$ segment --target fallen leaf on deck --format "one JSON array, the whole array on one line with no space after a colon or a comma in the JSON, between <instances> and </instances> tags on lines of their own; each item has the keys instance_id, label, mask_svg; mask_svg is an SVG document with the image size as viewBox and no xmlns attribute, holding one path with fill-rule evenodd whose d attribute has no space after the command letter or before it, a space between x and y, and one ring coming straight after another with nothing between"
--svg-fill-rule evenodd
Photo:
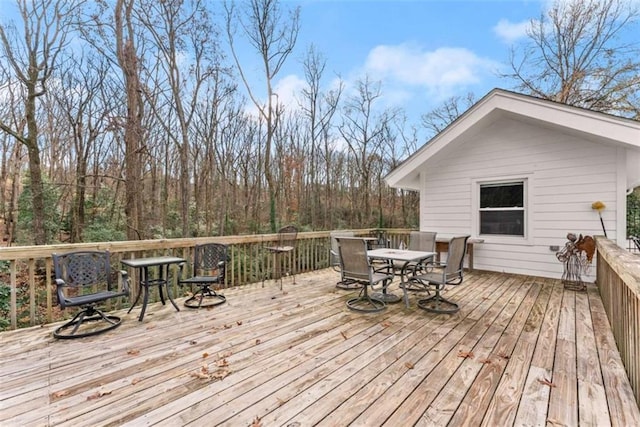
<instances>
[{"instance_id":1,"label":"fallen leaf on deck","mask_svg":"<svg viewBox=\"0 0 640 427\"><path fill-rule=\"evenodd\" d=\"M287 402L284 400L276 397L278 404L278 406L281 406L285 404Z\"/></svg>"},{"instance_id":2,"label":"fallen leaf on deck","mask_svg":"<svg viewBox=\"0 0 640 427\"><path fill-rule=\"evenodd\" d=\"M392 325L388 322L383 322L381 325L386 328Z\"/></svg>"},{"instance_id":3,"label":"fallen leaf on deck","mask_svg":"<svg viewBox=\"0 0 640 427\"><path fill-rule=\"evenodd\" d=\"M52 397L55 399L63 397L69 395L69 391L67 390L63 390L53 393Z\"/></svg>"},{"instance_id":4,"label":"fallen leaf on deck","mask_svg":"<svg viewBox=\"0 0 640 427\"><path fill-rule=\"evenodd\" d=\"M473 352L471 351L466 352L461 350L458 353L458 357L465 358L471 358L471 360L474 356Z\"/></svg>"},{"instance_id":5,"label":"fallen leaf on deck","mask_svg":"<svg viewBox=\"0 0 640 427\"><path fill-rule=\"evenodd\" d=\"M106 395L109 395L113 392L109 391L100 390L93 394L87 397L87 400L94 400Z\"/></svg>"},{"instance_id":6,"label":"fallen leaf on deck","mask_svg":"<svg viewBox=\"0 0 640 427\"><path fill-rule=\"evenodd\" d=\"M479 362L483 364L490 364L492 363L491 360L487 359L480 359Z\"/></svg>"},{"instance_id":7,"label":"fallen leaf on deck","mask_svg":"<svg viewBox=\"0 0 640 427\"><path fill-rule=\"evenodd\" d=\"M218 369L220 370L217 370L210 375L211 378L214 379L222 380L223 379L231 373L229 370L222 369Z\"/></svg>"},{"instance_id":8,"label":"fallen leaf on deck","mask_svg":"<svg viewBox=\"0 0 640 427\"><path fill-rule=\"evenodd\" d=\"M139 355L140 351L136 349L131 349L127 351L128 356L129 355L134 355L132 356Z\"/></svg>"},{"instance_id":9,"label":"fallen leaf on deck","mask_svg":"<svg viewBox=\"0 0 640 427\"><path fill-rule=\"evenodd\" d=\"M236 322L238 326L242 325L243 322L240 320L236 321Z\"/></svg>"},{"instance_id":10,"label":"fallen leaf on deck","mask_svg":"<svg viewBox=\"0 0 640 427\"><path fill-rule=\"evenodd\" d=\"M405 367L407 367L409 369L414 369L414 365L412 363L408 362L405 363Z\"/></svg>"},{"instance_id":11,"label":"fallen leaf on deck","mask_svg":"<svg viewBox=\"0 0 640 427\"><path fill-rule=\"evenodd\" d=\"M224 367L228 366L228 361L225 359L221 359L216 362L216 365L219 367Z\"/></svg>"},{"instance_id":12,"label":"fallen leaf on deck","mask_svg":"<svg viewBox=\"0 0 640 427\"><path fill-rule=\"evenodd\" d=\"M205 352L206 353L203 353L202 357L203 359L208 357L209 355L209 354Z\"/></svg>"},{"instance_id":13,"label":"fallen leaf on deck","mask_svg":"<svg viewBox=\"0 0 640 427\"><path fill-rule=\"evenodd\" d=\"M250 427L261 427L262 425L258 416L256 416L256 417L252 422Z\"/></svg>"},{"instance_id":14,"label":"fallen leaf on deck","mask_svg":"<svg viewBox=\"0 0 640 427\"><path fill-rule=\"evenodd\" d=\"M505 353L502 353L498 354L499 357L506 360L510 359L510 355L509 355Z\"/></svg>"},{"instance_id":15,"label":"fallen leaf on deck","mask_svg":"<svg viewBox=\"0 0 640 427\"><path fill-rule=\"evenodd\" d=\"M191 376L199 379L208 380L210 379L210 376L208 374L198 371L194 372L193 372L189 375Z\"/></svg>"},{"instance_id":16,"label":"fallen leaf on deck","mask_svg":"<svg viewBox=\"0 0 640 427\"><path fill-rule=\"evenodd\" d=\"M256 346L257 345L261 343L261 340L260 339L256 339L255 342Z\"/></svg>"},{"instance_id":17,"label":"fallen leaf on deck","mask_svg":"<svg viewBox=\"0 0 640 427\"><path fill-rule=\"evenodd\" d=\"M541 379L538 379L538 382L544 385L546 385L550 387L555 387L557 386L550 381L544 378Z\"/></svg>"},{"instance_id":18,"label":"fallen leaf on deck","mask_svg":"<svg viewBox=\"0 0 640 427\"><path fill-rule=\"evenodd\" d=\"M142 381L142 379L140 378L134 378L133 380L132 378L131 385L134 385Z\"/></svg>"},{"instance_id":19,"label":"fallen leaf on deck","mask_svg":"<svg viewBox=\"0 0 640 427\"><path fill-rule=\"evenodd\" d=\"M226 352L225 352L221 354L219 354L219 357L222 358L227 358L231 356L232 356L233 353L229 351L228 351Z\"/></svg>"},{"instance_id":20,"label":"fallen leaf on deck","mask_svg":"<svg viewBox=\"0 0 640 427\"><path fill-rule=\"evenodd\" d=\"M225 329L229 329L232 328L232 325L225 324L224 327Z\"/></svg>"}]
</instances>

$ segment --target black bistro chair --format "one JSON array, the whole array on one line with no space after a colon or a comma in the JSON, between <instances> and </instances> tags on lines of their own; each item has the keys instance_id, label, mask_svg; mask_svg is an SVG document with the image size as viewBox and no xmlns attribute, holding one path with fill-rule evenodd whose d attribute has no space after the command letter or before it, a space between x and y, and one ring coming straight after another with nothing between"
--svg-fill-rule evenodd
<instances>
[{"instance_id":1,"label":"black bistro chair","mask_svg":"<svg viewBox=\"0 0 640 427\"><path fill-rule=\"evenodd\" d=\"M226 301L226 297L216 292L213 286L220 286L224 284L226 268L226 264L228 260L228 250L226 245L215 243L195 245L192 269L192 275L188 278L185 271L185 263L180 264L178 276L178 284L184 286L184 285L195 286L199 288L195 293L184 302L185 306L191 308L211 307L222 304Z\"/></svg>"},{"instance_id":2,"label":"black bistro chair","mask_svg":"<svg viewBox=\"0 0 640 427\"><path fill-rule=\"evenodd\" d=\"M52 255L53 260L58 302L62 310L71 307L78 307L82 309L72 319L56 329L53 333L54 338L65 339L80 338L94 335L111 330L120 325L121 321L119 317L106 314L97 308L98 304L114 298L129 296L129 279L126 271L120 270L122 288L118 290L111 270L109 251L77 251L67 253Z\"/></svg>"},{"instance_id":3,"label":"black bistro chair","mask_svg":"<svg viewBox=\"0 0 640 427\"><path fill-rule=\"evenodd\" d=\"M282 257L286 254L292 253L295 249L298 230L295 226L290 225L282 228L278 231L278 238L276 246L270 246L266 248L269 252L273 254L273 261L276 272L276 276L279 280L280 284L280 290L282 290L282 276L283 276L281 263L283 262ZM291 273L293 276L293 282L295 285L295 271L291 272L289 271L286 273Z\"/></svg>"},{"instance_id":4,"label":"black bistro chair","mask_svg":"<svg viewBox=\"0 0 640 427\"><path fill-rule=\"evenodd\" d=\"M408 305L408 299L407 290L416 290L415 286L421 286L428 290L434 290L436 294L430 297L418 300L418 307L430 312L439 313L454 313L460 310L458 304L442 297L441 293L447 285L460 285L463 281L463 270L464 258L467 246L467 242L469 235L453 237L448 244L448 254L446 262L435 262L431 264L426 273L409 276L408 282L401 284L404 292L405 303Z\"/></svg>"}]
</instances>

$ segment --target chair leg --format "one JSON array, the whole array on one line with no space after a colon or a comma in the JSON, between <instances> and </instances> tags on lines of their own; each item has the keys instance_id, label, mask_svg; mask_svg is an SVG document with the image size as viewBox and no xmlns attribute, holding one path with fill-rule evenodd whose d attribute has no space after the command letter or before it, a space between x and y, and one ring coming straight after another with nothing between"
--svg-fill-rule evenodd
<instances>
[{"instance_id":1,"label":"chair leg","mask_svg":"<svg viewBox=\"0 0 640 427\"><path fill-rule=\"evenodd\" d=\"M459 311L459 305L452 301L446 299L441 296L440 291L444 288L436 287L435 291L435 295L425 299L418 300L418 307L427 311L440 314L451 314L455 313Z\"/></svg>"},{"instance_id":2,"label":"chair leg","mask_svg":"<svg viewBox=\"0 0 640 427\"><path fill-rule=\"evenodd\" d=\"M96 335L113 329L119 326L121 322L120 318L116 316L106 315L100 310L94 307L86 307L78 313L69 321L54 330L53 337L60 339L70 339L81 338ZM92 322L97 322L94 327L87 326Z\"/></svg>"},{"instance_id":3,"label":"chair leg","mask_svg":"<svg viewBox=\"0 0 640 427\"><path fill-rule=\"evenodd\" d=\"M349 299L346 304L348 308L355 311L366 312L378 312L386 309L386 305L384 301L381 300L374 297L369 296L366 285L363 285L361 290L359 296L355 298Z\"/></svg>"},{"instance_id":4,"label":"chair leg","mask_svg":"<svg viewBox=\"0 0 640 427\"><path fill-rule=\"evenodd\" d=\"M201 286L200 289L184 302L184 305L189 308L197 309L203 307L211 307L216 306L222 304L226 302L226 296L219 294L208 286Z\"/></svg>"}]
</instances>

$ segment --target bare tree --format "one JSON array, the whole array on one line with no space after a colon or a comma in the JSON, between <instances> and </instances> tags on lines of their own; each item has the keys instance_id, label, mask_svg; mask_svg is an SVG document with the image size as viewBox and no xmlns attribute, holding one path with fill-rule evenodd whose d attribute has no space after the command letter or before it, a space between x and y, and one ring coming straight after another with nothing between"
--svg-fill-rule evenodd
<instances>
[{"instance_id":1,"label":"bare tree","mask_svg":"<svg viewBox=\"0 0 640 427\"><path fill-rule=\"evenodd\" d=\"M384 157L388 172L399 166L401 160L416 152L418 148L418 129L414 126L409 125L407 117L405 113L399 113L392 122L396 133L396 137L385 144L385 153ZM388 188L388 199L383 202L389 208L387 214L390 219L388 226L393 227L399 224L406 226L416 227L420 224L416 215L419 210L419 197L418 192L410 190ZM400 204L400 214L399 219L396 213L398 201Z\"/></svg>"},{"instance_id":2,"label":"bare tree","mask_svg":"<svg viewBox=\"0 0 640 427\"><path fill-rule=\"evenodd\" d=\"M141 1L140 19L151 37L159 60L154 63L158 70L157 75L159 79L154 88L159 91L154 97L160 104L152 102L149 105L158 118L158 124L164 127L164 131L177 148L179 160L179 196L183 237L188 237L190 230L189 208L191 197L192 170L189 157L196 106L207 80L215 76L220 58L217 43L217 32L208 15L205 2L198 0L190 2L179 0L157 2L156 0ZM166 120L167 109L171 109L176 125L175 129L170 128ZM214 104L217 100L210 99ZM160 105L166 108L156 108Z\"/></svg>"},{"instance_id":3,"label":"bare tree","mask_svg":"<svg viewBox=\"0 0 640 427\"><path fill-rule=\"evenodd\" d=\"M380 165L382 158L382 150L389 128L389 124L396 112L376 110L376 102L381 96L380 82L375 83L366 78L357 82L357 93L346 100L344 107L342 123L337 127L346 144L350 157L350 162L355 174L352 188L356 220L359 226L370 226L375 221L371 207L371 197L372 181L376 176L376 171L380 171Z\"/></svg>"},{"instance_id":4,"label":"bare tree","mask_svg":"<svg viewBox=\"0 0 640 427\"><path fill-rule=\"evenodd\" d=\"M133 17L134 5L134 0L117 0L114 9L114 17L115 47L117 62L122 72L124 78L127 109L124 126L125 160L125 172L126 176L125 187L125 211L127 218L127 237L132 240L147 237L142 205L141 188L142 175L141 148L144 134L142 124L144 113L144 107L140 77L140 66L135 44L136 36L136 28Z\"/></svg>"},{"instance_id":5,"label":"bare tree","mask_svg":"<svg viewBox=\"0 0 640 427\"><path fill-rule=\"evenodd\" d=\"M107 66L103 58L81 56L70 58L66 67L60 69L60 87L53 95L59 107L60 120L64 120L64 127L69 130L71 142L67 155L63 156L74 163L68 166L75 166L73 188L73 199L71 208L70 229L70 241L74 243L83 241L83 233L86 220L85 215L86 193L91 181L89 175L93 174L95 182L96 171L90 169L92 159L97 150L96 144L99 137L106 132L106 120L113 112L113 106L109 97L101 96L100 91L103 82L107 80Z\"/></svg>"},{"instance_id":6,"label":"bare tree","mask_svg":"<svg viewBox=\"0 0 640 427\"><path fill-rule=\"evenodd\" d=\"M295 46L299 29L299 8L292 9L287 17L280 7L280 2L276 0L248 0L243 14L237 15L233 4L225 4L227 15L226 26L231 52L242 80L252 101L266 125L266 139L264 149L264 171L267 183L269 195L270 229L275 232L277 227L276 214L276 208L277 187L271 166L272 145L278 119L277 114L278 101L273 99L276 94L273 89L273 82ZM235 32L235 26L236 18L250 44L256 51L260 55L265 79L266 101L260 98L248 80L236 49Z\"/></svg>"},{"instance_id":7,"label":"bare tree","mask_svg":"<svg viewBox=\"0 0 640 427\"><path fill-rule=\"evenodd\" d=\"M422 125L430 132L430 136L434 136L444 130L448 125L454 121L467 110L476 102L475 95L469 91L464 97L460 96L453 96L443 102L442 104L431 111L421 116Z\"/></svg>"},{"instance_id":8,"label":"bare tree","mask_svg":"<svg viewBox=\"0 0 640 427\"><path fill-rule=\"evenodd\" d=\"M511 72L505 76L515 80L517 90L542 98L599 111L640 118L640 40L636 37L630 42L622 42L619 37L626 31L633 35L632 27L637 24L638 8L634 3L627 0L556 0L548 12L537 21L532 21L527 41L512 52Z\"/></svg>"},{"instance_id":9,"label":"bare tree","mask_svg":"<svg viewBox=\"0 0 640 427\"><path fill-rule=\"evenodd\" d=\"M126 219L126 234L128 239L133 240L148 238L149 234L147 220L145 216L142 194L143 158L146 153L145 145L147 133L143 125L145 118L145 106L142 94L141 69L141 60L144 56L144 42L140 35L141 30L137 16L136 6L140 6L136 0L115 0L115 2L98 1L89 3L84 13L85 19L78 28L85 40L113 66L114 73L121 76L120 87L110 86L108 90L117 90L113 97L123 96L123 105L118 116L112 117L111 131L115 142L124 147L122 155L124 159L124 207Z\"/></svg>"},{"instance_id":10,"label":"bare tree","mask_svg":"<svg viewBox=\"0 0 640 427\"><path fill-rule=\"evenodd\" d=\"M45 225L46 214L44 204L43 181L37 117L38 99L46 92L48 82L57 63L59 55L65 48L73 17L73 13L80 4L77 0L18 0L18 8L23 26L21 34L8 24L0 24L0 44L9 76L19 81L24 90L23 101L25 129L0 120L0 129L13 137L26 147L29 160L29 172L32 195L33 222L32 226L34 243L40 245L48 243L49 239Z\"/></svg>"},{"instance_id":11,"label":"bare tree","mask_svg":"<svg viewBox=\"0 0 640 427\"><path fill-rule=\"evenodd\" d=\"M309 219L312 226L317 226L319 221L317 217L319 213L324 213L324 227L326 227L327 213L332 211L331 206L333 199L331 195L331 181L327 179L329 170L324 167L331 164L326 161L330 156L328 145L323 145L330 137L332 122L334 116L337 111L343 88L342 83L334 89L324 92L321 87L321 83L326 65L325 57L319 53L313 45L308 50L303 62L303 66L307 85L302 91L302 98L300 102L301 109L307 123L307 138L306 145L309 151L307 158L309 172L306 188L307 192ZM325 188L325 203L322 203L321 197L323 193L322 188ZM320 179L320 172L324 172L324 179Z\"/></svg>"}]
</instances>

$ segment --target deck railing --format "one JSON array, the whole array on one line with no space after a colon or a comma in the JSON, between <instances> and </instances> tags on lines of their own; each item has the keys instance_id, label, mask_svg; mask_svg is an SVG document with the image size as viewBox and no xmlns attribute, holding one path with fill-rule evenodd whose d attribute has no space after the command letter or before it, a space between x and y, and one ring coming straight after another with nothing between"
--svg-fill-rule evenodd
<instances>
[{"instance_id":1,"label":"deck railing","mask_svg":"<svg viewBox=\"0 0 640 427\"><path fill-rule=\"evenodd\" d=\"M277 242L277 234L252 235L152 240L28 246L0 248L0 318L3 328L14 329L59 321L67 314L59 312L52 272L52 253L80 250L109 250L112 256L112 265L121 268L120 260L127 258L167 255L182 257L187 260L192 259L193 249L196 244L215 242L229 245L230 260L224 287L240 286L269 279L274 271L274 257L264 248ZM283 271L298 273L327 268L330 264L330 231L317 232L303 232L298 234L296 249L292 254L281 261L285 263ZM352 230L358 235L375 235L382 233L391 240L391 245L398 245L401 239L407 239L409 230L401 229L388 230L374 229ZM111 302L107 309L117 309L127 307L130 299L123 298L118 302ZM177 286L174 275L172 294L182 296L186 290ZM139 285L132 275L132 293L136 294ZM157 292L152 292L151 301L157 300Z\"/></svg>"},{"instance_id":2,"label":"deck railing","mask_svg":"<svg viewBox=\"0 0 640 427\"><path fill-rule=\"evenodd\" d=\"M640 256L618 247L613 241L600 237L595 239L597 244L597 283L600 293L617 345L637 402L640 404Z\"/></svg>"}]
</instances>

